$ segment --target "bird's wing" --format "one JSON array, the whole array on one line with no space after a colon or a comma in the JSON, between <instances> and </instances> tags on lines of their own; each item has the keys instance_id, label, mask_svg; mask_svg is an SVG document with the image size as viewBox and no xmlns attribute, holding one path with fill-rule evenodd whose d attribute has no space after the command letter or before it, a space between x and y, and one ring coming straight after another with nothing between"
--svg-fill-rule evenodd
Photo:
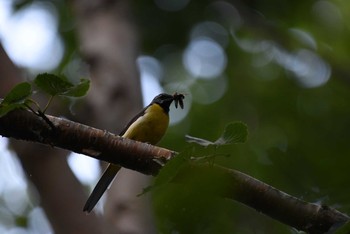
<instances>
[{"instance_id":1,"label":"bird's wing","mask_svg":"<svg viewBox=\"0 0 350 234\"><path fill-rule=\"evenodd\" d=\"M128 129L139 117L144 115L145 111L148 107L147 105L145 108L140 111L137 115L132 118L124 128L119 134L119 136L123 136L124 134Z\"/></svg>"}]
</instances>

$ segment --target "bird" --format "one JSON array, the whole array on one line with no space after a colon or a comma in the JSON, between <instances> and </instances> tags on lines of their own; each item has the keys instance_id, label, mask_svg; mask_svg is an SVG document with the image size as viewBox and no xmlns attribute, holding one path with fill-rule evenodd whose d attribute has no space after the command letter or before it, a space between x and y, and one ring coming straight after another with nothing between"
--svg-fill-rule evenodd
<instances>
[{"instance_id":1,"label":"bird","mask_svg":"<svg viewBox=\"0 0 350 234\"><path fill-rule=\"evenodd\" d=\"M167 130L169 123L169 114L170 106L174 100L176 109L179 103L183 110L183 103L184 95L176 92L172 95L164 93L157 95L145 108L129 121L129 122L120 133L119 135L126 138L155 145L159 142ZM87 200L83 209L84 212L90 213L100 199L115 177L121 166L110 163L98 182Z\"/></svg>"}]
</instances>

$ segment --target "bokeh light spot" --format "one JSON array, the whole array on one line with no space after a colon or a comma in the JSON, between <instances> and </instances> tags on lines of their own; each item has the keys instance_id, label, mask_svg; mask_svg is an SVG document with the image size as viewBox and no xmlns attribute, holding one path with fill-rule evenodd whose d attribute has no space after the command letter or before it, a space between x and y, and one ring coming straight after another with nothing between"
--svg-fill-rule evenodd
<instances>
[{"instance_id":1,"label":"bokeh light spot","mask_svg":"<svg viewBox=\"0 0 350 234\"><path fill-rule=\"evenodd\" d=\"M89 184L94 183L97 179L100 173L99 161L76 153L71 153L68 158L68 163L70 167L76 176L81 182L85 184ZM88 170L84 170L81 168L88 168Z\"/></svg>"},{"instance_id":2,"label":"bokeh light spot","mask_svg":"<svg viewBox=\"0 0 350 234\"><path fill-rule=\"evenodd\" d=\"M53 6L49 3L39 2L41 3L34 3L24 9L17 12L7 19L5 26L2 24L2 42L6 51L14 62L20 66L26 67L37 70L52 70L58 66L63 56L64 49L62 41L58 35L57 30L57 16Z\"/></svg>"},{"instance_id":3,"label":"bokeh light spot","mask_svg":"<svg viewBox=\"0 0 350 234\"><path fill-rule=\"evenodd\" d=\"M32 231L29 233L53 233L53 231L51 225L48 220L45 214L43 209L39 207L35 207L30 213L28 217L29 219L29 229Z\"/></svg>"},{"instance_id":4,"label":"bokeh light spot","mask_svg":"<svg viewBox=\"0 0 350 234\"><path fill-rule=\"evenodd\" d=\"M314 50L318 49L317 48L317 44L315 40L310 33L307 32L303 30L296 28L293 28L289 29L289 31L291 34L293 36L299 41L310 48Z\"/></svg>"},{"instance_id":5,"label":"bokeh light spot","mask_svg":"<svg viewBox=\"0 0 350 234\"><path fill-rule=\"evenodd\" d=\"M265 66L272 61L282 67L286 70L291 72L296 79L303 87L310 88L318 87L327 83L331 75L331 66L326 62L317 54L311 50L301 49L293 53L287 51L277 44L268 40L262 40L242 39L238 38L236 34L232 31L232 35L239 47L246 52L254 54L255 58L258 54L260 59L254 59L253 65L257 67ZM312 37L308 39L312 45Z\"/></svg>"},{"instance_id":6,"label":"bokeh light spot","mask_svg":"<svg viewBox=\"0 0 350 234\"><path fill-rule=\"evenodd\" d=\"M318 55L311 51L304 49L299 49L296 53L292 54L276 50L275 51L275 61L281 65L286 69L294 73L295 77L296 77L300 84L307 88L311 88L318 87L324 84L329 80L331 73L331 69L329 65L321 59Z\"/></svg>"},{"instance_id":7,"label":"bokeh light spot","mask_svg":"<svg viewBox=\"0 0 350 234\"><path fill-rule=\"evenodd\" d=\"M216 42L208 38L202 37L204 38L197 38L191 41L191 42L185 51L183 57L183 62L185 67L192 76L198 78L210 79L221 75L226 67L227 60L226 55L222 47Z\"/></svg>"},{"instance_id":8,"label":"bokeh light spot","mask_svg":"<svg viewBox=\"0 0 350 234\"><path fill-rule=\"evenodd\" d=\"M163 92L159 82L163 74L163 70L162 66L159 62L158 60L153 57L149 56L139 56L137 60L137 64L140 74L142 92L144 105L146 105L150 103L155 96L162 92Z\"/></svg>"}]
</instances>

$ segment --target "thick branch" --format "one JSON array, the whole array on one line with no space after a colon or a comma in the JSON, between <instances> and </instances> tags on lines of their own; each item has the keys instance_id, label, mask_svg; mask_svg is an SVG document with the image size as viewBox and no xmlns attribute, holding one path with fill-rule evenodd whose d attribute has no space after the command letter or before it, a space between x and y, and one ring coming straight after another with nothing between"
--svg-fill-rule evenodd
<instances>
[{"instance_id":1,"label":"thick branch","mask_svg":"<svg viewBox=\"0 0 350 234\"><path fill-rule=\"evenodd\" d=\"M42 119L30 112L22 110L16 110L1 118L0 119L0 134L4 136L11 137L18 139L38 142L67 149L78 153L82 153L98 159L118 164L125 167L147 174L156 175L161 167L162 162L165 162L174 156L175 152L169 150L119 137L107 132L59 118L48 116L48 118L54 125L56 129L51 129L47 123ZM330 207L308 203L278 190L245 174L238 171L216 166L200 165L196 164L191 166L190 170L181 171L179 178L189 178L189 173L195 173L219 176L222 181L227 182L225 188L221 191L222 195L228 198L236 200L261 212L281 222L301 230L311 233L324 233L330 230L331 228L349 221L349 217ZM215 185L211 186L215 190Z\"/></svg>"},{"instance_id":2,"label":"thick branch","mask_svg":"<svg viewBox=\"0 0 350 234\"><path fill-rule=\"evenodd\" d=\"M209 178L215 178L221 182L216 185L210 184L207 192L218 193L224 197L232 199L242 203L254 209L283 223L308 233L317 234L325 233L329 231L337 228L350 220L348 216L330 207L306 202L283 192L250 176L236 170L205 164L200 165L196 164L187 169L181 170L177 179L180 180L188 180L188 178L192 178L197 174L208 176L208 182L213 180Z\"/></svg>"},{"instance_id":3,"label":"thick branch","mask_svg":"<svg viewBox=\"0 0 350 234\"><path fill-rule=\"evenodd\" d=\"M28 111L22 110L17 110L8 114L0 119L0 134L6 137L11 137L17 139L37 142L69 150L78 153L84 154L97 159L121 165L123 167L138 171L142 173L155 175L161 167L162 163L171 158L175 153L171 151L144 143L138 142L120 137L108 132L77 123L68 120L47 115L48 119L53 123L56 129L52 129L43 119Z\"/></svg>"}]
</instances>

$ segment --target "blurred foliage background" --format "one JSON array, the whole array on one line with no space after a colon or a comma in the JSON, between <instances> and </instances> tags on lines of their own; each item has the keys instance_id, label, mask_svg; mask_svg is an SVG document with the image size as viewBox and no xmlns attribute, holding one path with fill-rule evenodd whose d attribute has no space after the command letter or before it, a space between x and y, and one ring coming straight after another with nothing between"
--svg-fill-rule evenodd
<instances>
[{"instance_id":1,"label":"blurred foliage background","mask_svg":"<svg viewBox=\"0 0 350 234\"><path fill-rule=\"evenodd\" d=\"M230 168L237 169L292 195L314 203L330 205L350 215L349 183L350 178L347 173L350 154L349 142L350 136L350 72L349 68L350 34L350 2L342 0L294 1L279 0L261 1L223 1L155 0L151 1L131 1L132 18L137 24L141 39L141 73L161 84L166 92L186 92L185 113L172 112L172 117L179 121L173 124L160 145L173 150L181 151L194 147L183 140L185 134L212 140L218 138L227 123L238 120L247 123L249 130L248 143L222 147L219 152L230 157L217 156L215 162ZM296 231L238 203L208 197L191 179L186 191L170 186L155 192L154 203L158 226L162 233L296 233ZM51 70L58 73L65 72L79 60L79 48L74 35L74 20L66 1L14 1L14 15L35 4L45 9L57 19L57 37L62 45L62 57ZM41 70L27 67L30 72L35 74Z\"/></svg>"}]
</instances>

